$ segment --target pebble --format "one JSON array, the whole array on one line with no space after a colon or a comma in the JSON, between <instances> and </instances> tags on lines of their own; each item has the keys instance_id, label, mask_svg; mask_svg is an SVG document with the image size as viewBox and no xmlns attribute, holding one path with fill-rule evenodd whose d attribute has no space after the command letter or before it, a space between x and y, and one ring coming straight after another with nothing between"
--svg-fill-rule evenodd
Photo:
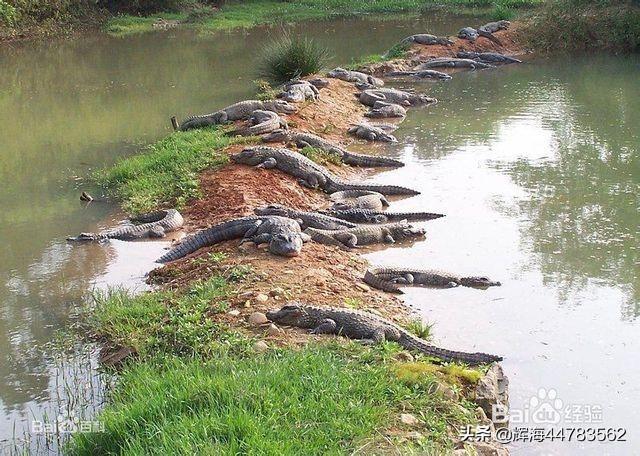
<instances>
[{"instance_id":1,"label":"pebble","mask_svg":"<svg viewBox=\"0 0 640 456\"><path fill-rule=\"evenodd\" d=\"M248 321L250 325L255 326L260 326L269 322L269 321L264 313L258 312L254 312L249 316Z\"/></svg>"},{"instance_id":2,"label":"pebble","mask_svg":"<svg viewBox=\"0 0 640 456\"><path fill-rule=\"evenodd\" d=\"M266 332L269 336L275 336L279 335L283 333L283 330L274 324L271 324L267 327Z\"/></svg>"},{"instance_id":3,"label":"pebble","mask_svg":"<svg viewBox=\"0 0 640 456\"><path fill-rule=\"evenodd\" d=\"M278 287L273 289L269 292L269 295L273 297L280 296L284 294L284 289Z\"/></svg>"},{"instance_id":4,"label":"pebble","mask_svg":"<svg viewBox=\"0 0 640 456\"><path fill-rule=\"evenodd\" d=\"M269 300L269 296L265 294L261 293L260 292L255 298L256 301L262 303L263 303Z\"/></svg>"},{"instance_id":5,"label":"pebble","mask_svg":"<svg viewBox=\"0 0 640 456\"><path fill-rule=\"evenodd\" d=\"M236 309L232 310L231 310L227 313L232 316L236 316L240 315L240 311Z\"/></svg>"},{"instance_id":6,"label":"pebble","mask_svg":"<svg viewBox=\"0 0 640 456\"><path fill-rule=\"evenodd\" d=\"M249 252L256 249L256 245L252 242L246 242L244 243L243 243L238 246L238 250L242 252Z\"/></svg>"},{"instance_id":7,"label":"pebble","mask_svg":"<svg viewBox=\"0 0 640 456\"><path fill-rule=\"evenodd\" d=\"M398 353L395 357L398 361L405 362L414 362L415 360L412 354L408 352L404 351L402 351Z\"/></svg>"},{"instance_id":8,"label":"pebble","mask_svg":"<svg viewBox=\"0 0 640 456\"><path fill-rule=\"evenodd\" d=\"M416 431L412 431L407 434L406 435L407 438L414 440L421 440L423 439L423 435L420 433Z\"/></svg>"},{"instance_id":9,"label":"pebble","mask_svg":"<svg viewBox=\"0 0 640 456\"><path fill-rule=\"evenodd\" d=\"M253 346L253 351L256 353L264 353L269 350L269 346L263 341L257 341Z\"/></svg>"},{"instance_id":10,"label":"pebble","mask_svg":"<svg viewBox=\"0 0 640 456\"><path fill-rule=\"evenodd\" d=\"M400 419L402 423L407 425L414 426L419 424L420 422L414 415L407 413L403 413L400 415Z\"/></svg>"},{"instance_id":11,"label":"pebble","mask_svg":"<svg viewBox=\"0 0 640 456\"><path fill-rule=\"evenodd\" d=\"M371 291L371 288L367 285L363 283L356 282L355 286L361 290L365 292L367 292Z\"/></svg>"}]
</instances>

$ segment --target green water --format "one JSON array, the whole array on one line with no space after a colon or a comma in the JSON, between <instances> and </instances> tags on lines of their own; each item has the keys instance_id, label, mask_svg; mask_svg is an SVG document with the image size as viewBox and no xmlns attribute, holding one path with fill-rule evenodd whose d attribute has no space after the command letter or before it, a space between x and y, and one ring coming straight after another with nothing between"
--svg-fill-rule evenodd
<instances>
[{"instance_id":1,"label":"green water","mask_svg":"<svg viewBox=\"0 0 640 456\"><path fill-rule=\"evenodd\" d=\"M394 203L394 210L423 210L447 213L447 217L426 224L428 239L406 248L394 248L369 254L371 262L442 268L461 273L482 273L503 282L503 287L482 291L463 288L444 290L409 290L403 299L434 324L436 341L444 347L503 354L505 371L511 378L511 407L525 410L541 388L556 390L564 405L600 406L603 420L591 426L627 428L627 441L608 445L571 442L514 444L513 454L634 454L640 451L636 422L639 418L640 288L639 242L640 146L640 63L638 58L584 56L576 59L549 59L488 71L459 73L448 83L399 84L432 93L441 101L434 107L412 110L397 133L400 142L387 151L407 161L407 167L375 175L374 180L419 188L423 194ZM93 169L104 166L169 132L169 117L209 111L250 96L255 44L274 31L256 30L202 37L179 31L120 39L90 36L77 41L5 46L0 50L0 180L0 239L0 445L30 429L31 420L74 404L67 383L77 383L94 392L94 400L82 405L89 413L100 404L101 379L93 373L76 374L85 361L62 365L45 346L59 329L67 327L90 289L117 284L143 288L143 277L165 244L161 242L133 243L114 242L107 246L68 246L64 236L109 225L121 218L115 207L104 204L82 205L78 200L79 189L95 190L83 179ZM334 62L344 63L357 56L385 50L403 36L420 31L452 33L469 20L427 18L420 21L344 21L304 24L295 29L324 42L334 54ZM564 419L563 427L589 426Z\"/></svg>"}]
</instances>

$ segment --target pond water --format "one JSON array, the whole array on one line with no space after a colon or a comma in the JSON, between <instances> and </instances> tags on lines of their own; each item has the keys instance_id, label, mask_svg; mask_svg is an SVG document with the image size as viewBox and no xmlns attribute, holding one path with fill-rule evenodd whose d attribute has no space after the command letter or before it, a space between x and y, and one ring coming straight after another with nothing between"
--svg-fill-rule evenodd
<instances>
[{"instance_id":1,"label":"pond water","mask_svg":"<svg viewBox=\"0 0 640 456\"><path fill-rule=\"evenodd\" d=\"M583 449L598 454L630 454L640 452L640 442L633 426L638 419L640 278L638 256L640 82L638 58L587 57L580 59L542 60L492 71L459 74L449 83L413 85L433 93L442 101L434 107L412 111L398 131L399 144L389 149L408 162L408 167L375 175L374 180L418 187L424 194L395 203L393 209L441 211L448 217L427 223L428 239L407 250L393 249L369 254L372 263L438 267L461 273L481 273L502 281L504 286L484 291L461 288L446 290L409 289L404 299L434 325L435 337L442 346L504 354L504 368L511 379L512 407L523 409L540 388L554 389L565 405L601 407L602 420L593 427L627 427L627 442L607 445L567 443L515 445L514 454L565 454ZM94 362L94 356L62 365L46 344L68 326L92 289L115 284L143 288L143 276L165 244L161 242L72 247L63 242L66 235L110 225L122 215L109 204L82 205L78 200L79 188L92 190L85 178L91 170L106 165L169 132L169 117L208 111L251 96L256 44L279 30L256 29L203 37L179 30L122 39L93 36L71 42L3 46L0 50L0 179L0 232L3 247L0 253L0 442L9 443L44 415L54 416L76 399L65 396L69 389L60 374ZM295 28L330 47L338 64L362 55L382 52L399 39L420 29L446 35L469 23L469 19L429 17L418 20L373 22L365 19L304 24ZM100 378L87 387L100 391ZM86 405L90 414L100 399Z\"/></svg>"},{"instance_id":2,"label":"pond water","mask_svg":"<svg viewBox=\"0 0 640 456\"><path fill-rule=\"evenodd\" d=\"M71 41L7 44L0 45L0 208L0 385L0 452L10 447L14 437L21 437L45 414L54 419L78 397L67 397L70 390L62 379L70 366L74 373L94 362L95 357L67 360L63 365L48 346L60 329L67 328L93 288L118 285L142 289L144 276L165 245L161 242L128 244L114 241L108 246L70 246L64 240L67 235L108 226L122 218L115 206L103 203L84 205L78 201L79 188L96 192L85 179L92 170L113 163L117 158L131 154L170 131L169 116L207 112L252 96L256 54L260 44L281 33L281 28L257 29L200 37L187 31L172 31L117 39L98 34ZM364 55L383 52L396 41L418 29L448 34L463 26L467 19L431 16L418 19L374 21L362 19L307 23L293 27L294 32L310 35L331 50L333 63L342 64ZM68 383L78 384L77 375L69 374ZM87 403L86 412L91 415L94 403ZM99 390L100 378L89 382Z\"/></svg>"},{"instance_id":3,"label":"pond water","mask_svg":"<svg viewBox=\"0 0 640 456\"><path fill-rule=\"evenodd\" d=\"M427 239L406 250L399 247L367 255L374 264L436 268L501 280L504 285L483 291L463 287L444 290L408 288L403 299L434 325L435 340L444 347L503 354L505 371L511 380L511 409L531 412L529 421L511 426L535 428L547 424L533 418L533 410L550 403L562 427L626 428L626 443L597 444L569 442L517 444L512 448L513 454L639 454L640 446L637 423L640 418L640 230L640 96L640 58L584 57L535 61L494 70L456 74L450 83L411 85L418 90L425 87L441 101L436 106L412 111L396 133L400 143L390 148L409 165L374 177L384 183L399 182L422 191L421 195L394 203L393 210L422 210L446 213L447 217L426 223Z\"/></svg>"}]
</instances>

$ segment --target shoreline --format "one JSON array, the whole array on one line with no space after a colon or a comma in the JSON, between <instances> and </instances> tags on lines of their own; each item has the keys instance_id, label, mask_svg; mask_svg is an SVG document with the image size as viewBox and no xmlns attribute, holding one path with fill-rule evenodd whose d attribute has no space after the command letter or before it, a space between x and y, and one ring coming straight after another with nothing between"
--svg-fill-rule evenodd
<instances>
[{"instance_id":1,"label":"shoreline","mask_svg":"<svg viewBox=\"0 0 640 456\"><path fill-rule=\"evenodd\" d=\"M339 338L309 335L307 331L290 328L285 330L275 325L252 321L255 316L290 301L297 301L363 310L385 317L406 327L412 324L412 311L395 296L371 288L361 281L368 263L359 254L311 242L304 245L300 256L282 259L251 245L238 246L238 241L229 241L204 249L150 272L149 281L160 288L143 299L160 295L163 303L167 295L186 296L192 294L194 285L209 283L207 278L221 278L224 283L224 306L217 310L203 309L199 319L206 318L209 325L226 328L244 340L244 352L260 353L319 345L319 349ZM303 210L317 209L328 201L321 192L302 187L291 176L269 170L255 170L246 166L227 164L227 160L217 158L214 168L206 168L198 174L200 197L190 200L184 208L185 230L189 232L226 220L252 214L252 209L268 203L278 203ZM329 87L321 89L319 101L299 103L297 113L285 116L291 128L315 132L332 141L345 143L347 125L360 120L366 109L353 95L356 91L354 84L331 78ZM145 359L147 348L143 340L127 346L127 329L118 333L116 323L101 321L94 336L106 344L101 359L114 366L128 365L128 359ZM483 375L476 370L462 369L463 374L440 378L448 368L429 367L431 375L438 379L444 391L455 390L446 400L458 405L461 398L472 401L476 393L473 382L464 381L465 376ZM423 57L426 49L430 55L449 55L461 46L457 45L451 47L414 45L405 58L370 65L366 69L375 74L404 67ZM391 361L395 370L400 365L434 366L424 357L398 352ZM357 168L327 164L331 171L350 178L365 176L365 172ZM242 148L242 144L251 143L250 139L238 144L230 144L214 152L224 157ZM399 435L411 446L425 439L407 436L419 425L413 423ZM495 44L481 38L471 45L473 50L495 50ZM516 40L504 31L495 34L515 46ZM474 422L486 423L487 415L477 411ZM108 316L117 320L122 309L115 309L116 313ZM455 438L449 434L448 445L454 444ZM377 361L382 366L389 361ZM507 451L499 447L496 451Z\"/></svg>"}]
</instances>

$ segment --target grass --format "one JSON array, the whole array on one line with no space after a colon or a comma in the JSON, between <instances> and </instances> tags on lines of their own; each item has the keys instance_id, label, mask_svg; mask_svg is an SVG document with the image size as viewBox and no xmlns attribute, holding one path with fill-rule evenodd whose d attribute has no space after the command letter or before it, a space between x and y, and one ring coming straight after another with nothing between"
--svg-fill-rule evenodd
<instances>
[{"instance_id":1,"label":"grass","mask_svg":"<svg viewBox=\"0 0 640 456\"><path fill-rule=\"evenodd\" d=\"M640 5L636 2L623 2L611 0L559 0L545 4L545 7L534 13L525 23L523 36L534 49L550 52L555 51L583 51L603 49L615 52L636 52L640 50Z\"/></svg>"},{"instance_id":2,"label":"grass","mask_svg":"<svg viewBox=\"0 0 640 456\"><path fill-rule=\"evenodd\" d=\"M332 164L341 165L342 163L341 159L339 155L335 153L327 151L314 147L307 146L298 151L303 155L313 161L323 166L331 163Z\"/></svg>"},{"instance_id":3,"label":"grass","mask_svg":"<svg viewBox=\"0 0 640 456\"><path fill-rule=\"evenodd\" d=\"M123 36L144 33L154 30L153 24L159 19L170 20L175 20L179 21L186 20L187 16L185 13L172 13L166 12L143 17L130 15L118 15L109 20L105 26L105 31L111 35L116 36Z\"/></svg>"},{"instance_id":4,"label":"grass","mask_svg":"<svg viewBox=\"0 0 640 456\"><path fill-rule=\"evenodd\" d=\"M277 84L319 72L328 61L328 51L311 39L304 37L294 37L284 32L281 37L271 42L262 51L258 63L258 76L271 83Z\"/></svg>"},{"instance_id":5,"label":"grass","mask_svg":"<svg viewBox=\"0 0 640 456\"><path fill-rule=\"evenodd\" d=\"M121 160L112 167L98 172L95 177L98 183L109 189L116 197L120 198L124 209L133 213L148 211L163 206L183 206L188 200L199 196L199 184L198 173L204 169L219 166L228 162L228 156L220 151L231 144L242 142L251 142L253 138L225 137L223 128L209 128L184 132L176 132L148 147L143 153Z\"/></svg>"},{"instance_id":6,"label":"grass","mask_svg":"<svg viewBox=\"0 0 640 456\"><path fill-rule=\"evenodd\" d=\"M373 54L361 57L362 58L354 59L347 67L347 69L356 70L366 65L378 63L395 59L403 58L406 54L410 47L410 45L405 43L398 43L393 46L384 54Z\"/></svg>"}]
</instances>

